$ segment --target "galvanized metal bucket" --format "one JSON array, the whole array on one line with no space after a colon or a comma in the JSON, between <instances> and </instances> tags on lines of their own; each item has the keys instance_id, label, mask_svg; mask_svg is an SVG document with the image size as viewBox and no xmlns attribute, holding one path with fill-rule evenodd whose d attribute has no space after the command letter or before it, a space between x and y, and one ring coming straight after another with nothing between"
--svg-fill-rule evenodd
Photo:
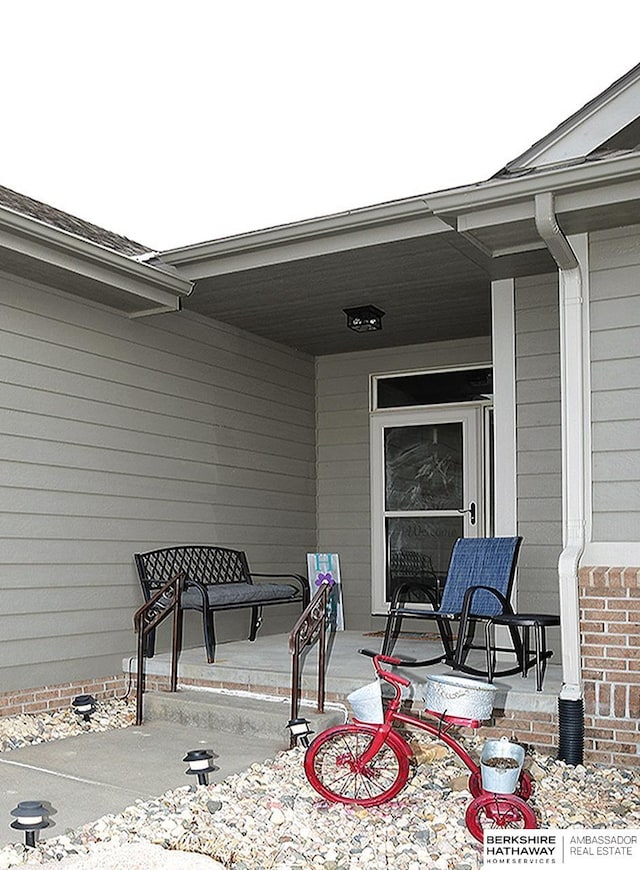
<instances>
[{"instance_id":1,"label":"galvanized metal bucket","mask_svg":"<svg viewBox=\"0 0 640 870\"><path fill-rule=\"evenodd\" d=\"M428 675L424 697L426 709L434 712L456 717L477 720L483 720L491 718L496 688L491 684L477 680L446 675Z\"/></svg>"},{"instance_id":2,"label":"galvanized metal bucket","mask_svg":"<svg viewBox=\"0 0 640 870\"><path fill-rule=\"evenodd\" d=\"M379 723L384 722L381 688L379 680L355 690L346 697L352 708L355 718L362 722Z\"/></svg>"},{"instance_id":3,"label":"galvanized metal bucket","mask_svg":"<svg viewBox=\"0 0 640 870\"><path fill-rule=\"evenodd\" d=\"M491 739L486 741L481 752L481 770L482 786L485 791L503 794L511 794L516 791L525 755L524 747L509 741L505 736L499 739Z\"/></svg>"}]
</instances>

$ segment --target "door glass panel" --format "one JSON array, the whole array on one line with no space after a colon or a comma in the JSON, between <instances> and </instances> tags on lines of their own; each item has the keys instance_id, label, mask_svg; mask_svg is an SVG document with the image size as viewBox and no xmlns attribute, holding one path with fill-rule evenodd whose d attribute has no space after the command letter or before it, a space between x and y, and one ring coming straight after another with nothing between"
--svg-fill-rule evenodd
<instances>
[{"instance_id":1,"label":"door glass panel","mask_svg":"<svg viewBox=\"0 0 640 870\"><path fill-rule=\"evenodd\" d=\"M491 368L479 368L475 369L446 371L407 375L383 376L375 376L375 410L379 409L470 402L491 399L493 395L493 374Z\"/></svg>"},{"instance_id":2,"label":"door glass panel","mask_svg":"<svg viewBox=\"0 0 640 870\"><path fill-rule=\"evenodd\" d=\"M457 408L402 410L374 414L371 423L372 477L372 535L373 613L384 614L399 583L410 581L425 582L433 588L436 584L433 576L444 581L454 541L459 537L484 534L484 499L479 499L482 489L482 407L469 405Z\"/></svg>"},{"instance_id":3,"label":"door glass panel","mask_svg":"<svg viewBox=\"0 0 640 870\"><path fill-rule=\"evenodd\" d=\"M442 586L446 575L451 552L456 539L463 536L463 517L390 517L386 519L387 560L386 581L386 600L390 600L398 585L405 582L419 582L436 591L438 586Z\"/></svg>"},{"instance_id":4,"label":"door glass panel","mask_svg":"<svg viewBox=\"0 0 640 870\"><path fill-rule=\"evenodd\" d=\"M385 429L385 510L390 511L455 510L463 507L463 428L461 422L439 424L390 427Z\"/></svg>"}]
</instances>

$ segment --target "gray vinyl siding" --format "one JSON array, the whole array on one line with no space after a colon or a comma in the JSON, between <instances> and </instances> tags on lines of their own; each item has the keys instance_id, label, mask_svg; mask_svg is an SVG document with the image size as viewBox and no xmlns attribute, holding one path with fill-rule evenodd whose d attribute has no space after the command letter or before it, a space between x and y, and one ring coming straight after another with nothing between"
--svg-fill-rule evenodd
<instances>
[{"instance_id":1,"label":"gray vinyl siding","mask_svg":"<svg viewBox=\"0 0 640 870\"><path fill-rule=\"evenodd\" d=\"M639 540L640 518L640 225L593 234L590 240L590 303L591 363L593 512L592 517L592 540L603 542L630 542Z\"/></svg>"},{"instance_id":2,"label":"gray vinyl siding","mask_svg":"<svg viewBox=\"0 0 640 870\"><path fill-rule=\"evenodd\" d=\"M317 425L318 455L317 476L318 498L318 544L320 552L336 552L340 554L346 627L355 630L377 629L383 626L383 620L371 616L371 546L370 513L369 414L369 381L371 373L403 372L455 365L469 365L485 363L491 359L491 343L489 337L457 342L447 342L375 351L323 356L317 359Z\"/></svg>"},{"instance_id":3,"label":"gray vinyl siding","mask_svg":"<svg viewBox=\"0 0 640 870\"><path fill-rule=\"evenodd\" d=\"M520 611L559 612L557 563L562 547L561 431L558 287L557 275L546 275L516 280L516 404L517 519L519 532L524 539L519 559L517 604Z\"/></svg>"},{"instance_id":4,"label":"gray vinyl siding","mask_svg":"<svg viewBox=\"0 0 640 870\"><path fill-rule=\"evenodd\" d=\"M245 549L255 571L305 571L305 552L315 550L315 375L313 358L185 312L130 320L27 282L19 282L0 275L0 490L2 497L0 528L0 689L24 688L121 672L122 658L135 650L131 616L142 600L132 561L133 552L180 543L212 543ZM288 630L300 611L295 607L267 609L262 632ZM220 638L247 636L247 611L220 616L216 621ZM196 614L187 614L188 639L201 638Z\"/></svg>"}]
</instances>

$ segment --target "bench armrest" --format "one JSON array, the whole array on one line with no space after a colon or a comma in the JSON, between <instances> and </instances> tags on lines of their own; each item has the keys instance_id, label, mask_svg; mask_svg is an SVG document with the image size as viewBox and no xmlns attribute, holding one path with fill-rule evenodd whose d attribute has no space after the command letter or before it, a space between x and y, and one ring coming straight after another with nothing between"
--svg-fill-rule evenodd
<instances>
[{"instance_id":1,"label":"bench armrest","mask_svg":"<svg viewBox=\"0 0 640 870\"><path fill-rule=\"evenodd\" d=\"M199 581L186 577L184 583L184 589L191 588L195 588L199 593L203 609L208 608L208 599L207 586Z\"/></svg>"}]
</instances>

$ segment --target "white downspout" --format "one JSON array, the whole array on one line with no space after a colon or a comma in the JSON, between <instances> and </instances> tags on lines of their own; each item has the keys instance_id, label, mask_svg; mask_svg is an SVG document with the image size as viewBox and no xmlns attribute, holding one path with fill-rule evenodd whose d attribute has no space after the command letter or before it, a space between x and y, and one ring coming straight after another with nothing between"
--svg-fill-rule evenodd
<instances>
[{"instance_id":1,"label":"white downspout","mask_svg":"<svg viewBox=\"0 0 640 870\"><path fill-rule=\"evenodd\" d=\"M535 195L535 221L537 230L557 263L559 272L562 445L563 533L563 549L558 562L559 579L563 684L560 695L560 700L575 701L583 698L583 685L581 667L578 573L580 559L584 550L586 536L585 513L585 453L584 440L585 414L583 372L583 343L584 339L583 300L583 278L578 258L556 220L553 193L547 192Z\"/></svg>"}]
</instances>

